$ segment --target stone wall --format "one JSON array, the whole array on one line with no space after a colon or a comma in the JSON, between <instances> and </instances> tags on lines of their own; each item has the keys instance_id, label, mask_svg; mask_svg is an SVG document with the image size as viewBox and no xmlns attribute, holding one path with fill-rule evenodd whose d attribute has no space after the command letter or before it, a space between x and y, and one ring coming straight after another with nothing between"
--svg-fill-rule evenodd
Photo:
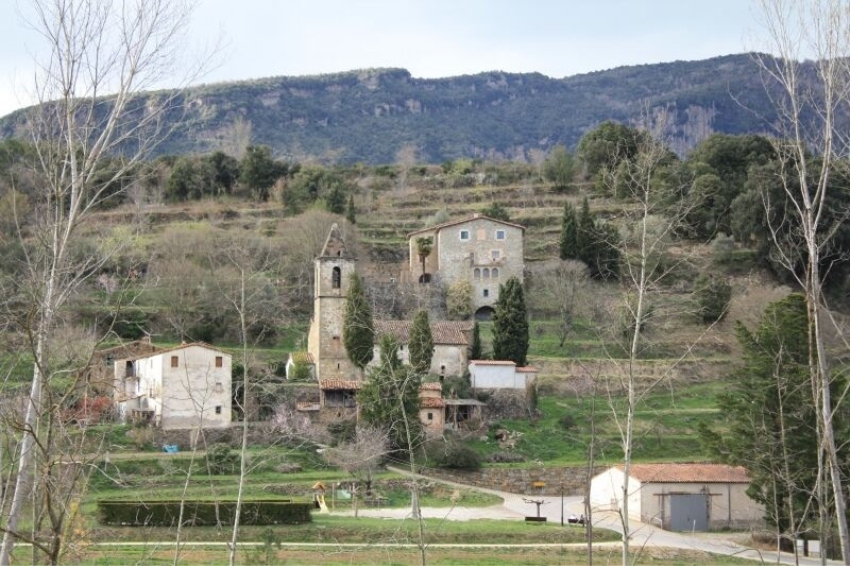
<instances>
[{"instance_id":1,"label":"stone wall","mask_svg":"<svg viewBox=\"0 0 850 566\"><path fill-rule=\"evenodd\" d=\"M427 475L444 480L513 493L531 496L538 495L557 496L562 494L568 496L583 495L587 486L587 467L577 467L486 468L476 472L457 471L441 469L427 469ZM605 470L606 466L595 467L592 476Z\"/></svg>"}]
</instances>

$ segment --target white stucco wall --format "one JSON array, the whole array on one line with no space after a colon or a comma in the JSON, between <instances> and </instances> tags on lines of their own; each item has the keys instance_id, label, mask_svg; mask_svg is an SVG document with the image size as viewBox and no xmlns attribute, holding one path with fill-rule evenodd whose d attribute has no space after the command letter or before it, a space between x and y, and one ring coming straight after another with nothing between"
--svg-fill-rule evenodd
<instances>
[{"instance_id":1,"label":"white stucco wall","mask_svg":"<svg viewBox=\"0 0 850 566\"><path fill-rule=\"evenodd\" d=\"M612 467L592 478L591 485L590 502L594 509L617 511L622 508L623 495L623 488L625 477L622 471ZM642 509L640 482L630 476L628 487L628 513L630 518L640 520Z\"/></svg>"},{"instance_id":2,"label":"white stucco wall","mask_svg":"<svg viewBox=\"0 0 850 566\"><path fill-rule=\"evenodd\" d=\"M162 374L160 380L163 396L153 396L157 401L162 403L161 425L163 429L182 429L198 427L209 428L228 427L231 421L231 357L222 352L197 345L191 345L184 348L169 351L151 358L154 365L159 367ZM171 356L178 356L178 367L171 367ZM222 357L222 367L215 367L216 357Z\"/></svg>"},{"instance_id":3,"label":"white stucco wall","mask_svg":"<svg viewBox=\"0 0 850 566\"><path fill-rule=\"evenodd\" d=\"M515 364L511 363L499 364L478 364L472 361L469 366L471 385L473 388L484 389L506 389L525 390L527 386L527 374L517 372Z\"/></svg>"}]
</instances>

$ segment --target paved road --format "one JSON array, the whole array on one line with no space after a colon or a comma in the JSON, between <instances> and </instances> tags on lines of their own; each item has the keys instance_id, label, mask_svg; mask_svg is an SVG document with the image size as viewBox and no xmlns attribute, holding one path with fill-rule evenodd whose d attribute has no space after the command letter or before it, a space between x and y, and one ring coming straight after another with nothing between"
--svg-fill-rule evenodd
<instances>
[{"instance_id":1,"label":"paved road","mask_svg":"<svg viewBox=\"0 0 850 566\"><path fill-rule=\"evenodd\" d=\"M766 563L793 564L798 563L802 566L816 566L822 564L820 558L800 557L797 563L792 554L756 550L735 542L735 533L678 533L666 531L648 524L631 521L631 547L635 550L644 546L651 546L695 550L720 555L744 558ZM441 518L449 520L494 519L520 520L526 516L536 516L536 505L527 502L528 498L541 501L540 514L550 521L560 522L563 511L564 520L572 514L579 515L583 514L583 505L581 496L564 497L561 508L562 498L557 496L527 496L455 483L432 477L417 476L428 481L436 481L468 489L477 489L503 498L503 504L487 507L421 508L422 516L428 518ZM618 515L609 511L595 511L593 515L593 526L622 533L623 529ZM412 516L409 508L370 508L360 510L360 516L371 517L404 518ZM394 472L411 475L400 468L391 468ZM831 565L840 565L840 561L826 561Z\"/></svg>"}]
</instances>

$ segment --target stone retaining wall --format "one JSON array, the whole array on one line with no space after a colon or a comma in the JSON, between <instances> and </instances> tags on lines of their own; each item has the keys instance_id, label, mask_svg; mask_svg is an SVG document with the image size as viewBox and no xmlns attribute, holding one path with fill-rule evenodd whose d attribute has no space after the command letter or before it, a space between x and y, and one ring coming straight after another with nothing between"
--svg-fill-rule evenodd
<instances>
[{"instance_id":1,"label":"stone retaining wall","mask_svg":"<svg viewBox=\"0 0 850 566\"><path fill-rule=\"evenodd\" d=\"M574 466L576 467L518 468L485 468L476 472L468 472L429 468L426 473L432 477L475 486L524 495L540 495L557 496L562 494L571 496L584 494L587 486L587 467ZM593 472L594 476L608 468L604 466L597 466Z\"/></svg>"}]
</instances>

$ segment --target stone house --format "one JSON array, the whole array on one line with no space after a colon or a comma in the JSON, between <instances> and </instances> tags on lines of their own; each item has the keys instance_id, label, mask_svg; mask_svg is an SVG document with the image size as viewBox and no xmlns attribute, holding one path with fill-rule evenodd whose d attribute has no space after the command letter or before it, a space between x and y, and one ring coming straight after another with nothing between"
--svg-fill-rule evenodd
<instances>
[{"instance_id":1,"label":"stone house","mask_svg":"<svg viewBox=\"0 0 850 566\"><path fill-rule=\"evenodd\" d=\"M664 463L660 464L633 464L630 468L628 483L628 513L631 518L672 531L706 531L727 528L750 528L764 525L764 507L747 496L746 491L750 480L744 468L718 464L686 463ZM590 502L596 509L620 511L623 502L622 487L626 478L622 466L615 466L593 477L591 481Z\"/></svg>"},{"instance_id":2,"label":"stone house","mask_svg":"<svg viewBox=\"0 0 850 566\"><path fill-rule=\"evenodd\" d=\"M524 277L524 226L490 218L476 213L470 218L453 221L422 229L409 234L409 280L423 283L434 281L449 286L461 280L469 281L473 288L472 302L476 315L485 317L492 313L493 306L498 299L499 285L504 283L511 277L516 277L522 281ZM431 251L424 259L424 264L418 253L418 242L422 239L430 239Z\"/></svg>"},{"instance_id":3,"label":"stone house","mask_svg":"<svg viewBox=\"0 0 850 566\"><path fill-rule=\"evenodd\" d=\"M146 421L165 430L178 430L208 428L223 428L230 427L232 402L231 378L232 360L229 354L206 344L197 342L155 352L151 354L114 361L115 398L121 420L125 422L135 422Z\"/></svg>"},{"instance_id":4,"label":"stone house","mask_svg":"<svg viewBox=\"0 0 850 566\"><path fill-rule=\"evenodd\" d=\"M466 321L431 321L430 326L434 349L429 373L443 377L458 377L463 375L467 365L469 346L474 323ZM380 358L380 336L389 335L393 337L399 345L399 356L403 363L409 364L409 337L413 322L406 320L380 320L374 322L375 330L375 345L373 360L369 366L374 366Z\"/></svg>"},{"instance_id":5,"label":"stone house","mask_svg":"<svg viewBox=\"0 0 850 566\"><path fill-rule=\"evenodd\" d=\"M85 380L97 393L113 395L114 379L115 371L114 366L116 360L129 359L151 354L162 349L153 345L148 336L144 339L132 341L96 351L92 356L91 362L86 369Z\"/></svg>"}]
</instances>

